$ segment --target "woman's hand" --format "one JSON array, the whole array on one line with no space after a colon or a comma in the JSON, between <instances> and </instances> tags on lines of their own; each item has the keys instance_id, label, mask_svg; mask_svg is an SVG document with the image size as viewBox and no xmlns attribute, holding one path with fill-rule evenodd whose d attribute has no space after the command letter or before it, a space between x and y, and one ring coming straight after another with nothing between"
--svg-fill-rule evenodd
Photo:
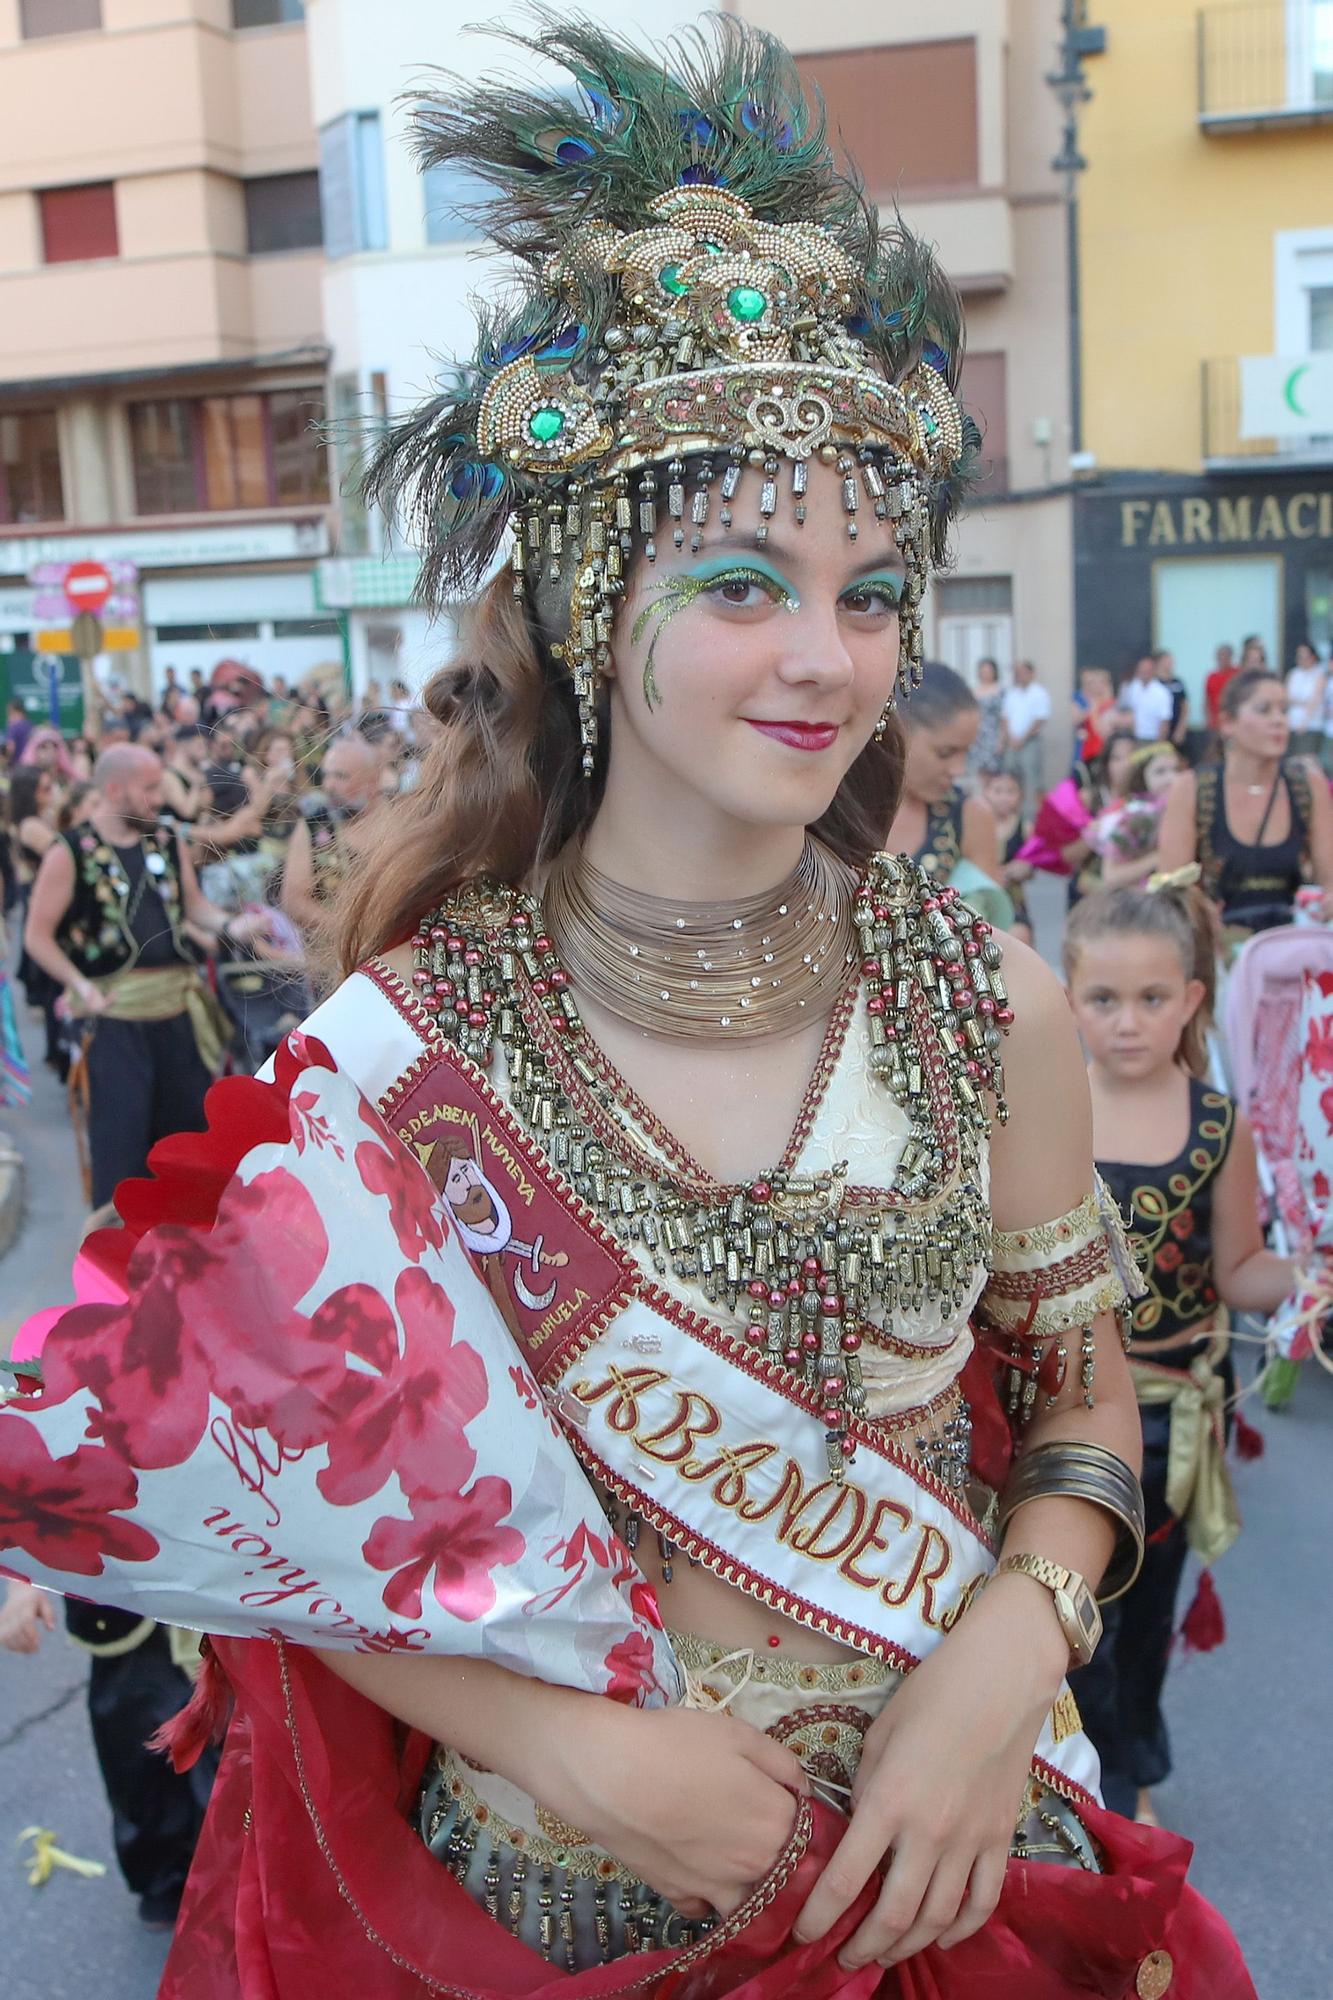
<instances>
[{"instance_id":1,"label":"woman's hand","mask_svg":"<svg viewBox=\"0 0 1333 2000\"><path fill-rule=\"evenodd\" d=\"M937 1942L943 1949L971 1935L987 1921L997 1904L1037 1736L1068 1664L1068 1648L1046 1590L1025 1577L1007 1574L993 1582L893 1697L868 1734L854 1790L852 1824L810 1897L795 1928L801 1942L823 1935L850 1904L878 1866L887 1859L887 1873L877 1903L838 1955L845 1966L892 1965Z\"/></svg>"},{"instance_id":2,"label":"woman's hand","mask_svg":"<svg viewBox=\"0 0 1333 2000\"><path fill-rule=\"evenodd\" d=\"M571 1821L688 1917L733 1910L772 1867L791 1831L795 1814L793 1793L806 1794L809 1785L797 1757L752 1726L725 1714L685 1709L638 1711L598 1698L580 1703L555 1742L548 1737L529 1767L540 1783L541 1804Z\"/></svg>"}]
</instances>

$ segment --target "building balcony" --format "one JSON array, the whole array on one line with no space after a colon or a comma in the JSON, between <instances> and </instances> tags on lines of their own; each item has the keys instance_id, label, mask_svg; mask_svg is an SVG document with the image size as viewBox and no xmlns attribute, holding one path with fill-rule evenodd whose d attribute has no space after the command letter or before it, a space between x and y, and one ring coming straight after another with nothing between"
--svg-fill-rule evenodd
<instances>
[{"instance_id":1,"label":"building balcony","mask_svg":"<svg viewBox=\"0 0 1333 2000\"><path fill-rule=\"evenodd\" d=\"M1282 436L1245 436L1240 357L1233 356L1203 361L1201 369L1203 460L1205 470L1219 471L1263 468L1297 470L1303 466L1333 466L1333 432L1301 431Z\"/></svg>"},{"instance_id":2,"label":"building balcony","mask_svg":"<svg viewBox=\"0 0 1333 2000\"><path fill-rule=\"evenodd\" d=\"M1203 131L1214 134L1245 132L1272 126L1304 126L1333 121L1333 7L1328 0L1228 0L1228 4L1204 7L1197 16L1198 122Z\"/></svg>"}]
</instances>

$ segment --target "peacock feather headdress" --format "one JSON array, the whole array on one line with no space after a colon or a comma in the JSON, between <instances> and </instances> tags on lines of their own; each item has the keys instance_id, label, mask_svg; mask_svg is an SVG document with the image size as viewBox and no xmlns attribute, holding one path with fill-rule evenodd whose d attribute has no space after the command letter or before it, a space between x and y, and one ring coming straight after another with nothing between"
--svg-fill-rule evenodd
<instances>
[{"instance_id":1,"label":"peacock feather headdress","mask_svg":"<svg viewBox=\"0 0 1333 2000\"><path fill-rule=\"evenodd\" d=\"M850 536L863 506L891 524L908 571L900 615L903 665L910 685L921 671L920 603L977 436L953 397L963 344L960 303L927 249L898 223L883 228L876 208L835 162L820 107L810 105L789 52L771 36L726 15L646 52L590 22L540 15L534 31L505 38L564 69L570 85L526 92L505 81L463 86L419 100L415 136L423 167L456 161L489 188L475 209L489 239L516 260L513 293L484 310L477 352L427 406L391 432L370 470L371 496L405 510L425 550L421 588L436 602L477 588L511 527L514 590L544 596L560 585L562 653L578 697L586 769L596 750L596 692L627 563L637 545L652 560L661 528L698 546L714 508L723 526L747 468L760 476L758 540L777 509L784 470L797 523L804 519L810 456L837 465Z\"/></svg>"}]
</instances>

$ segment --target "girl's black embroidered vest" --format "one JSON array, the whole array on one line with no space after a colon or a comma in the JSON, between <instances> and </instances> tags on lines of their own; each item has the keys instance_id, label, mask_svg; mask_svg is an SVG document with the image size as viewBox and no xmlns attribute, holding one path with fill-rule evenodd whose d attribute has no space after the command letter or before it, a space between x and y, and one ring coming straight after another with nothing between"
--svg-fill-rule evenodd
<instances>
[{"instance_id":1,"label":"girl's black embroidered vest","mask_svg":"<svg viewBox=\"0 0 1333 2000\"><path fill-rule=\"evenodd\" d=\"M1217 1315L1218 1297L1213 1278L1212 1217L1214 1182L1229 1152L1235 1119L1234 1100L1197 1079L1190 1079L1190 1130L1184 1149L1173 1159L1158 1166L1098 1160L1098 1169L1124 1217L1149 1290L1135 1303L1131 1322L1131 1355L1134 1342L1157 1343L1179 1333L1180 1343L1150 1354L1153 1362L1170 1367L1188 1368L1197 1344L1189 1330L1207 1325Z\"/></svg>"}]
</instances>

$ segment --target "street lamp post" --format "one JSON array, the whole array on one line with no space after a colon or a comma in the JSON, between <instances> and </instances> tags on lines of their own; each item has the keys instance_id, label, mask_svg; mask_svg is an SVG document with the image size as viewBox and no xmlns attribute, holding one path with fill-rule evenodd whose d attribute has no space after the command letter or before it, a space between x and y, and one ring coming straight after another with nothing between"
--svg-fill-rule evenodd
<instances>
[{"instance_id":1,"label":"street lamp post","mask_svg":"<svg viewBox=\"0 0 1333 2000\"><path fill-rule=\"evenodd\" d=\"M1045 77L1063 110L1062 145L1051 166L1061 177L1066 213L1068 337L1069 341L1069 420L1071 457L1083 452L1081 334L1081 299L1079 266L1078 177L1088 164L1078 147L1078 121L1080 109L1092 97L1083 66L1085 57L1103 52L1106 30L1086 25L1086 0L1061 0L1061 39L1058 50L1059 68Z\"/></svg>"}]
</instances>

